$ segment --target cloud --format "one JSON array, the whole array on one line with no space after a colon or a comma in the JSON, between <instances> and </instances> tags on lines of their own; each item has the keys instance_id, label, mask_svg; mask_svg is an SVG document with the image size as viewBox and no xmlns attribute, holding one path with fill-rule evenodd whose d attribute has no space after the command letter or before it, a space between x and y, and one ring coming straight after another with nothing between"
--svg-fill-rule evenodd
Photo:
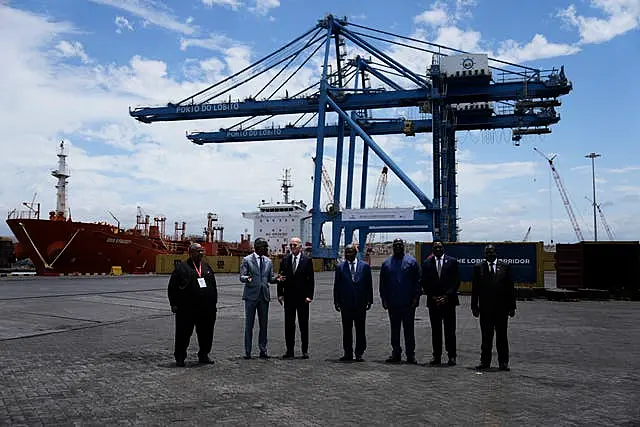
<instances>
[{"instance_id":1,"label":"cloud","mask_svg":"<svg viewBox=\"0 0 640 427\"><path fill-rule=\"evenodd\" d=\"M116 27L117 25L116 33L120 34L124 30L126 30L133 31L133 27L128 20L124 17L120 16L116 16L115 21Z\"/></svg>"},{"instance_id":2,"label":"cloud","mask_svg":"<svg viewBox=\"0 0 640 427\"><path fill-rule=\"evenodd\" d=\"M88 0L94 3L106 5L125 11L143 19L143 27L150 23L168 30L188 35L196 34L197 28L193 25L181 22L173 15L170 9L158 0Z\"/></svg>"},{"instance_id":3,"label":"cloud","mask_svg":"<svg viewBox=\"0 0 640 427\"><path fill-rule=\"evenodd\" d=\"M76 57L80 59L83 63L88 63L91 61L86 53L85 53L83 45L79 42L71 42L64 40L59 42L56 46L58 53L61 57L68 58L72 58Z\"/></svg>"},{"instance_id":4,"label":"cloud","mask_svg":"<svg viewBox=\"0 0 640 427\"><path fill-rule=\"evenodd\" d=\"M423 24L429 26L440 26L445 24L449 22L449 17L446 9L443 4L439 3L434 3L431 9L426 10L420 14L414 17L414 23L419 24L417 25Z\"/></svg>"},{"instance_id":5,"label":"cloud","mask_svg":"<svg viewBox=\"0 0 640 427\"><path fill-rule=\"evenodd\" d=\"M221 6L228 7L235 11L239 10L239 9L243 4L243 2L239 0L202 0L203 4L210 7L214 6Z\"/></svg>"},{"instance_id":6,"label":"cloud","mask_svg":"<svg viewBox=\"0 0 640 427\"><path fill-rule=\"evenodd\" d=\"M632 172L640 171L640 166L626 166L628 167L617 168L613 168L605 169L606 172L616 174L626 174Z\"/></svg>"},{"instance_id":7,"label":"cloud","mask_svg":"<svg viewBox=\"0 0 640 427\"><path fill-rule=\"evenodd\" d=\"M549 42L543 34L535 34L531 41L524 45L510 39L502 42L498 50L498 57L503 60L519 63L540 59L551 58L575 54L581 51L579 47L567 44L561 44Z\"/></svg>"},{"instance_id":8,"label":"cloud","mask_svg":"<svg viewBox=\"0 0 640 427\"><path fill-rule=\"evenodd\" d=\"M271 9L276 8L280 6L280 0L256 0L254 7L250 7L248 10L259 15L266 15Z\"/></svg>"},{"instance_id":9,"label":"cloud","mask_svg":"<svg viewBox=\"0 0 640 427\"><path fill-rule=\"evenodd\" d=\"M494 185L496 181L509 180L514 178L523 177L534 176L535 166L535 162L513 162L482 164L476 164L469 162L460 162L459 167L459 176L458 180L460 189L460 193L473 194L483 191L488 187Z\"/></svg>"},{"instance_id":10,"label":"cloud","mask_svg":"<svg viewBox=\"0 0 640 427\"><path fill-rule=\"evenodd\" d=\"M591 6L599 11L605 18L580 15L577 11L576 6L572 4L565 9L559 11L558 16L569 25L578 29L580 36L579 44L593 44L602 43L640 27L640 2L637 0L591 0Z\"/></svg>"},{"instance_id":11,"label":"cloud","mask_svg":"<svg viewBox=\"0 0 640 427\"><path fill-rule=\"evenodd\" d=\"M180 43L180 49L184 51L191 47L198 47L214 51L223 52L227 51L228 49L240 47L247 48L245 45L230 38L224 35L218 34L212 34L207 38L181 38Z\"/></svg>"}]
</instances>

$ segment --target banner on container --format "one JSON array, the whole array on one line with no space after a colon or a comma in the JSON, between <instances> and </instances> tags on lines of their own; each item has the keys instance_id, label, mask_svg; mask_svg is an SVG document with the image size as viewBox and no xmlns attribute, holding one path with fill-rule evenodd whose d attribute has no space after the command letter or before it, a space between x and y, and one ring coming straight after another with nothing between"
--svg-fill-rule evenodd
<instances>
[{"instance_id":1,"label":"banner on container","mask_svg":"<svg viewBox=\"0 0 640 427\"><path fill-rule=\"evenodd\" d=\"M342 212L342 221L390 220L393 221L410 220L414 220L414 213L412 208L371 208L367 209L344 209Z\"/></svg>"},{"instance_id":2,"label":"banner on container","mask_svg":"<svg viewBox=\"0 0 640 427\"><path fill-rule=\"evenodd\" d=\"M537 243L533 242L524 242L522 243L492 243L495 247L499 260L510 265L512 275L514 282L521 283L537 283ZM488 243L478 242L480 243L445 243L445 254L453 257L458 260L460 273L460 278L462 282L471 282L474 264L484 261L484 248ZM419 244L420 249L421 265L431 253L432 246L432 242L424 242Z\"/></svg>"}]
</instances>

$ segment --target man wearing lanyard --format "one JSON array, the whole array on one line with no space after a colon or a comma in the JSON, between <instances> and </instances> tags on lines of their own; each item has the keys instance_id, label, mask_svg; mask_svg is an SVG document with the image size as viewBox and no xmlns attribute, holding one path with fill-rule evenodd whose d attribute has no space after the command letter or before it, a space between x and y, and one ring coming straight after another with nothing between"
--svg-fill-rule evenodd
<instances>
[{"instance_id":1,"label":"man wearing lanyard","mask_svg":"<svg viewBox=\"0 0 640 427\"><path fill-rule=\"evenodd\" d=\"M215 363L208 356L212 348L213 336L217 310L217 287L214 272L210 265L203 259L204 253L203 247L197 243L192 243L189 248L189 258L176 266L171 276L168 287L168 294L171 310L175 315L175 326L176 324L174 354L177 366L185 367L185 360L187 356L187 349L195 326L199 347L198 358L200 363L209 364Z\"/></svg>"}]
</instances>

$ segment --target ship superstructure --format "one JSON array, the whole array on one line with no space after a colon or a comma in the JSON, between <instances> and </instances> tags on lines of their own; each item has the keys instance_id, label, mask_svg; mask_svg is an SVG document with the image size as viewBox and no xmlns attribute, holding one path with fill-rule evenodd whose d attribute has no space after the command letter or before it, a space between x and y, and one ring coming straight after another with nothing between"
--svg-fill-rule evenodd
<instances>
[{"instance_id":1,"label":"ship superstructure","mask_svg":"<svg viewBox=\"0 0 640 427\"><path fill-rule=\"evenodd\" d=\"M28 210L15 209L9 212L6 222L18 241L15 247L16 259L31 259L39 275L50 275L84 273L109 273L114 266L118 266L126 273L146 273L155 272L156 257L161 254L186 254L190 242L200 242L204 246L206 255L241 256L251 253L250 236L241 235L241 242L226 242L222 240L224 228L214 212L207 215L207 225L201 236L186 235L186 222L175 222L174 236L165 234L166 216L155 216L153 220L138 207L135 228L123 229L115 216L109 212L118 223L114 225L104 222L85 222L73 221L68 213L66 188L69 175L63 142L58 153L58 167L50 173L57 179L57 197L56 210L49 211L49 219L40 219L40 203L22 203Z\"/></svg>"},{"instance_id":2,"label":"ship superstructure","mask_svg":"<svg viewBox=\"0 0 640 427\"><path fill-rule=\"evenodd\" d=\"M300 237L304 243L310 240L309 232L305 226L309 222L310 214L307 209L307 205L301 200L290 200L289 191L292 186L290 176L290 170L286 169L281 180L281 188L283 195L283 201L269 202L262 200L258 207L258 211L248 212L242 212L243 218L253 220L253 234L255 238L264 238L268 241L270 253L274 255L281 255L286 253L289 240L293 237Z\"/></svg>"}]
</instances>

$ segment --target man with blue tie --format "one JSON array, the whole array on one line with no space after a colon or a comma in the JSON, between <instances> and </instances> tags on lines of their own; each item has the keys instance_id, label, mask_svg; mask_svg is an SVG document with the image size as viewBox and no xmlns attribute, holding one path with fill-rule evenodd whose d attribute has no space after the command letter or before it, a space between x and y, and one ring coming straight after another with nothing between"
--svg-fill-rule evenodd
<instances>
[{"instance_id":1,"label":"man with blue tie","mask_svg":"<svg viewBox=\"0 0 640 427\"><path fill-rule=\"evenodd\" d=\"M363 355L366 348L366 334L365 330L366 314L373 304L373 295L372 278L370 266L364 261L356 259L357 250L354 245L346 245L345 250L345 260L336 266L333 292L335 309L341 313L343 333L343 342L344 354L339 361L353 361L353 327L355 326L356 335L355 360L359 362L363 361Z\"/></svg>"},{"instance_id":2,"label":"man with blue tie","mask_svg":"<svg viewBox=\"0 0 640 427\"><path fill-rule=\"evenodd\" d=\"M258 339L261 359L270 359L267 350L267 331L270 294L269 284L277 282L273 270L273 264L267 256L268 250L268 242L263 238L257 238L254 244L254 252L243 258L240 268L240 281L245 284L242 298L245 303L245 332L244 336L245 354L244 359L251 359L253 330L257 311L259 323L259 335Z\"/></svg>"}]
</instances>

